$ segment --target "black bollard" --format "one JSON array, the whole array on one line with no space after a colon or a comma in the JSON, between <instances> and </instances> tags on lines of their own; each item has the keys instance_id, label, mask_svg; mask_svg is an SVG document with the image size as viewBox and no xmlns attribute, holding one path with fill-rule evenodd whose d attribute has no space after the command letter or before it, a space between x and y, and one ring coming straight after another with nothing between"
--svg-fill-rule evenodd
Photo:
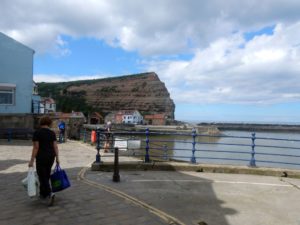
<instances>
[{"instance_id":1,"label":"black bollard","mask_svg":"<svg viewBox=\"0 0 300 225\"><path fill-rule=\"evenodd\" d=\"M114 153L115 151L114 157L115 155L114 160L114 171L113 178L113 182L118 182L120 181L119 168L119 161L118 152L119 150L116 146Z\"/></svg>"}]
</instances>

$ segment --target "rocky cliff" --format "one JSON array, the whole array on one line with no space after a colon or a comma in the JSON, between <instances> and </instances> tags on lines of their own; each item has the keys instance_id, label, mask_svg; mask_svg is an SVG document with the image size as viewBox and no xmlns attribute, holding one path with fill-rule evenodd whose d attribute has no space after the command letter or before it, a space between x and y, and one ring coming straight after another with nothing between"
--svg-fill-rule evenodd
<instances>
[{"instance_id":1,"label":"rocky cliff","mask_svg":"<svg viewBox=\"0 0 300 225\"><path fill-rule=\"evenodd\" d=\"M174 119L174 115L175 105L165 85L154 72L101 79L92 80L54 83L39 83L38 85L40 96L51 96L56 100L58 109L62 111L79 110L86 112L89 111L99 111L105 113L120 110L139 110L142 114L165 113L170 119ZM86 108L83 111L82 107Z\"/></svg>"}]
</instances>

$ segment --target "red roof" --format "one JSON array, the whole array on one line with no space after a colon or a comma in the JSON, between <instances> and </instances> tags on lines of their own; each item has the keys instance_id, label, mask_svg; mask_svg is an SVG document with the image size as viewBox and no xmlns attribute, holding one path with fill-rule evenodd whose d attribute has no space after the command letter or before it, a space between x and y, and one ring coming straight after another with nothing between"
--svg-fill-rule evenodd
<instances>
[{"instance_id":1,"label":"red roof","mask_svg":"<svg viewBox=\"0 0 300 225\"><path fill-rule=\"evenodd\" d=\"M103 117L100 113L96 112L94 112L90 115L93 117L103 118Z\"/></svg>"}]
</instances>

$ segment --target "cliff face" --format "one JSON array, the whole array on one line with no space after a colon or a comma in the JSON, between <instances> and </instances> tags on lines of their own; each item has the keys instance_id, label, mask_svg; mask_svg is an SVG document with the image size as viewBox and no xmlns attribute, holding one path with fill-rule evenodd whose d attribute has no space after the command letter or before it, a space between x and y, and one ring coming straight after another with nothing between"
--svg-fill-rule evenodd
<instances>
[{"instance_id":1,"label":"cliff face","mask_svg":"<svg viewBox=\"0 0 300 225\"><path fill-rule=\"evenodd\" d=\"M139 110L142 114L165 113L170 119L174 119L174 115L175 105L164 83L160 81L157 74L153 73L145 73L141 74L124 76L102 79L83 81L59 83L61 87L59 91L60 96L68 96L76 102L76 98L84 99L84 103L92 110L99 110L105 113L120 110ZM47 94L40 89L43 88L43 84L39 88L40 94ZM54 96L52 94L56 101L59 101L59 96ZM58 103L58 108L62 108L64 106ZM55 89L57 92L57 87Z\"/></svg>"}]
</instances>

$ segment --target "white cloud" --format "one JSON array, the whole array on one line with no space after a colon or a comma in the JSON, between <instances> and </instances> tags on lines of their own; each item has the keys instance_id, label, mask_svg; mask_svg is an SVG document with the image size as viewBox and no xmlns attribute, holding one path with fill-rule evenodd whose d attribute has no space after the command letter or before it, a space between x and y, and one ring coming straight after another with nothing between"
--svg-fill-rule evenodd
<instances>
[{"instance_id":1,"label":"white cloud","mask_svg":"<svg viewBox=\"0 0 300 225\"><path fill-rule=\"evenodd\" d=\"M229 0L212 0L208 1L188 0L113 0L107 1L85 0L44 1L26 0L2 0L0 4L0 31L5 33L35 49L37 53L50 52L61 55L67 55L71 54L68 44L62 37L66 35L73 38L92 37L104 41L113 46L120 47L128 51L136 51L145 57L144 62L149 70L157 72L169 89L172 97L177 102L210 103L237 103L264 104L291 101L298 101L300 86L300 40L300 0L253 0L249 1ZM265 27L275 25L274 35L263 35L257 36L247 42L242 35L246 32L253 32ZM41 75L35 75L35 81L66 81L72 79L87 79L62 75ZM179 55L183 53L193 53L194 57L190 60L170 60L161 61L154 57L165 55Z\"/></svg>"},{"instance_id":2,"label":"white cloud","mask_svg":"<svg viewBox=\"0 0 300 225\"><path fill-rule=\"evenodd\" d=\"M104 40L110 44L119 46L127 50L134 50L144 55L177 54L181 52L186 52L197 46L202 48L214 41L235 31L253 31L265 26L280 23L289 24L299 20L300 1L294 0L285 1L279 0L257 0L247 1L229 0L225 1L221 0L202 1L194 0L130 0L126 1L120 0L103 1L87 0L72 0L56 1L46 0L42 1L28 0L2 0L0 4L0 30L35 49L39 53L55 50L58 43L56 41L60 35L68 35L74 37L93 37Z\"/></svg>"},{"instance_id":3,"label":"white cloud","mask_svg":"<svg viewBox=\"0 0 300 225\"><path fill-rule=\"evenodd\" d=\"M206 48L197 50L194 57L191 61L152 61L148 63L148 68L158 73L163 81L165 81L173 97L176 102L205 103L232 103L255 104L267 104L292 101L298 101L300 92L300 47L299 43L300 31L300 22L295 24L287 26L281 24L276 27L273 35L266 35L258 36L248 42L243 39L241 34L235 34L215 41Z\"/></svg>"}]
</instances>

